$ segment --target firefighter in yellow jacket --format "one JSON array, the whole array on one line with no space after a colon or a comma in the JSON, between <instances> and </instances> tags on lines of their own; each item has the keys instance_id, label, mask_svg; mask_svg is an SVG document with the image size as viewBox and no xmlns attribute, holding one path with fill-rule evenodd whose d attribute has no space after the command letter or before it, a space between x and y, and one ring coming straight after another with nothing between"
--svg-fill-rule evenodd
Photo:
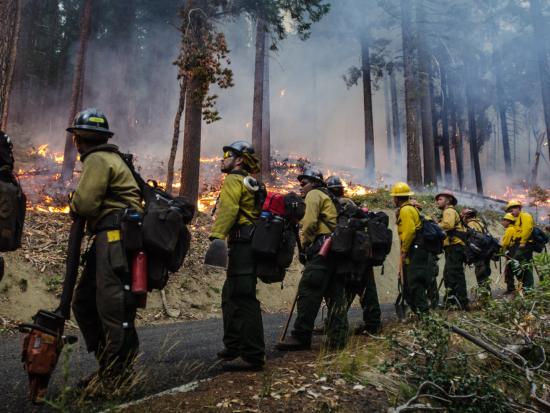
<instances>
[{"instance_id":1,"label":"firefighter in yellow jacket","mask_svg":"<svg viewBox=\"0 0 550 413\"><path fill-rule=\"evenodd\" d=\"M446 301L453 296L456 301L449 304L458 304L464 309L468 309L468 298L464 268L464 264L465 258L464 254L465 244L461 237L466 234L459 215L455 208L457 201L456 197L450 192L440 192L435 198L437 206L442 212L442 217L439 224L442 230L446 232L447 236L444 242L445 259L444 274L444 280L447 292Z\"/></svg>"},{"instance_id":2,"label":"firefighter in yellow jacket","mask_svg":"<svg viewBox=\"0 0 550 413\"><path fill-rule=\"evenodd\" d=\"M227 174L222 187L216 209L216 217L209 237L211 241L228 239L229 257L226 279L222 291L222 309L224 333L223 340L225 348L218 353L218 357L225 362L223 367L228 370L262 370L265 360L265 348L260 303L256 296L257 275L251 244L254 227L254 222L259 215L261 206L257 204L256 195L260 189L257 183L249 174L259 172L259 162L251 145L244 141L238 141L222 148L224 152L221 171Z\"/></svg>"},{"instance_id":3,"label":"firefighter in yellow jacket","mask_svg":"<svg viewBox=\"0 0 550 413\"><path fill-rule=\"evenodd\" d=\"M323 297L329 307L327 327L327 346L332 349L342 348L346 344L348 326L347 313L347 305L345 291L345 279L336 275L337 263L330 252L325 257L319 254L322 246L327 240L336 227L337 215L337 210L324 184L322 173L317 170L307 169L298 177L301 187L301 194L305 199L306 209L305 214L301 222L302 232L302 244L306 251L304 271L298 287L297 308L297 316L290 336L277 344L277 349L285 351L304 350L310 348L313 328Z\"/></svg>"},{"instance_id":4,"label":"firefighter in yellow jacket","mask_svg":"<svg viewBox=\"0 0 550 413\"><path fill-rule=\"evenodd\" d=\"M516 218L510 213L506 213L501 220L502 225L506 229L501 240L502 252L505 256L505 264L504 275L505 281L507 285L507 293L511 293L515 291L514 280L513 274L509 267L509 252L512 247L514 235L516 230L514 225Z\"/></svg>"},{"instance_id":5,"label":"firefighter in yellow jacket","mask_svg":"<svg viewBox=\"0 0 550 413\"><path fill-rule=\"evenodd\" d=\"M532 265L533 251L532 242L531 238L535 225L532 215L527 212L522 210L522 204L517 200L512 200L507 204L506 211L512 214L516 219L514 226L515 230L513 238L513 245L511 251L511 256L518 264L512 267L514 274L518 280L522 282L524 288L529 289L533 288L534 284Z\"/></svg>"},{"instance_id":6,"label":"firefighter in yellow jacket","mask_svg":"<svg viewBox=\"0 0 550 413\"><path fill-rule=\"evenodd\" d=\"M423 313L428 311L430 307L428 295L432 284L433 278L434 259L433 255L424 249L419 235L422 225L419 212L409 198L414 194L406 183L399 182L393 185L390 194L393 198L394 204L398 209L397 218L397 226L400 243L400 258L404 281L404 296L407 303L414 312Z\"/></svg>"},{"instance_id":7,"label":"firefighter in yellow jacket","mask_svg":"<svg viewBox=\"0 0 550 413\"><path fill-rule=\"evenodd\" d=\"M78 114L72 127L66 129L72 133L83 166L78 185L71 198L70 205L72 213L86 218L88 231L94 235L93 247L86 253L85 267L74 294L72 308L89 352L94 352L100 367L98 372L79 383L83 387L96 378L100 380L124 377L138 350L138 338L134 323L136 312L136 301L130 287L131 282L130 265L121 234L121 223L128 208L142 213L140 189L130 170L119 154L117 146L106 144L112 135L105 115L93 107Z\"/></svg>"}]
</instances>

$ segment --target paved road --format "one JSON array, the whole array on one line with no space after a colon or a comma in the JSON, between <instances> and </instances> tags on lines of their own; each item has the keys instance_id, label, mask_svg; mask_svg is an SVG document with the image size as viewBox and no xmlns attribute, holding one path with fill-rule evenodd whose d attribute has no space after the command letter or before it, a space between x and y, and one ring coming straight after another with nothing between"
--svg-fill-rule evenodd
<instances>
[{"instance_id":1,"label":"paved road","mask_svg":"<svg viewBox=\"0 0 550 413\"><path fill-rule=\"evenodd\" d=\"M140 362L147 377L146 390L134 396L140 397L162 391L197 379L215 375L222 371L215 357L216 352L220 350L222 345L222 323L220 319L208 319L210 320L192 321L146 327L139 329L141 355ZM0 338L0 412L13 412L20 413L29 411L42 412L51 411L47 407L36 408L27 401L27 378L20 363L21 335L3 334ZM72 385L79 379L93 372L96 368L95 359L84 349L83 340L79 340L66 365L71 366L67 384ZM267 358L279 357L282 353L273 349L286 319L287 314L268 314L263 316L267 354ZM62 371L64 362L62 355L52 379L49 390L49 396L54 399L64 381ZM352 324L359 321L360 315L359 310L351 310L350 319ZM393 311L393 306L383 305L384 318L389 317Z\"/></svg>"}]
</instances>

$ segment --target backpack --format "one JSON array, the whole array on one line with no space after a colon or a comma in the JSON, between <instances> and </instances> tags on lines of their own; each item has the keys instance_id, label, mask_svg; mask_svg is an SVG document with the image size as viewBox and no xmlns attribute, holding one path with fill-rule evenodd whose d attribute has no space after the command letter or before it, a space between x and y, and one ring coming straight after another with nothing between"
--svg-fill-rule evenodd
<instances>
[{"instance_id":1,"label":"backpack","mask_svg":"<svg viewBox=\"0 0 550 413\"><path fill-rule=\"evenodd\" d=\"M465 262L469 265L478 261L482 261L493 258L495 254L499 252L501 248L499 241L486 231L482 232L479 232L473 229L469 228L466 233L464 240L466 246L465 253Z\"/></svg>"},{"instance_id":2,"label":"backpack","mask_svg":"<svg viewBox=\"0 0 550 413\"><path fill-rule=\"evenodd\" d=\"M260 216L255 222L255 227L251 242L251 246L257 262L257 274L261 281L268 284L283 281L286 275L286 270L293 261L297 237L297 223L303 216L305 212L305 204L302 198L292 192L287 195L268 193L263 204Z\"/></svg>"},{"instance_id":3,"label":"backpack","mask_svg":"<svg viewBox=\"0 0 550 413\"><path fill-rule=\"evenodd\" d=\"M393 238L393 233L389 228L389 216L383 212L376 212L378 213L369 212L367 215L366 228L366 232L370 246L368 257L369 261L372 266L381 266L391 251Z\"/></svg>"},{"instance_id":4,"label":"backpack","mask_svg":"<svg viewBox=\"0 0 550 413\"><path fill-rule=\"evenodd\" d=\"M439 225L432 220L426 219L423 215L419 213L422 226L419 234L421 241L421 245L426 251L431 253L435 255L440 255L443 251L443 241L445 240L446 236L445 232L439 227Z\"/></svg>"},{"instance_id":5,"label":"backpack","mask_svg":"<svg viewBox=\"0 0 550 413\"><path fill-rule=\"evenodd\" d=\"M132 173L140 189L144 202L144 212L142 226L143 247L148 257L148 289L163 289L168 279L168 272L175 272L180 269L189 250L190 246L191 235L187 227L195 214L195 205L185 197L174 197L163 189L154 181L145 181L135 169L133 163L133 156L129 154L123 154L117 151Z\"/></svg>"},{"instance_id":6,"label":"backpack","mask_svg":"<svg viewBox=\"0 0 550 413\"><path fill-rule=\"evenodd\" d=\"M13 167L14 163L11 140L5 134L0 132L0 252L13 251L21 247L21 242L26 210L26 197L18 181L13 172Z\"/></svg>"},{"instance_id":7,"label":"backpack","mask_svg":"<svg viewBox=\"0 0 550 413\"><path fill-rule=\"evenodd\" d=\"M541 253L545 248L550 239L549 238L545 233L544 231L539 228L535 226L532 233L530 238L533 242L533 250L536 252Z\"/></svg>"}]
</instances>

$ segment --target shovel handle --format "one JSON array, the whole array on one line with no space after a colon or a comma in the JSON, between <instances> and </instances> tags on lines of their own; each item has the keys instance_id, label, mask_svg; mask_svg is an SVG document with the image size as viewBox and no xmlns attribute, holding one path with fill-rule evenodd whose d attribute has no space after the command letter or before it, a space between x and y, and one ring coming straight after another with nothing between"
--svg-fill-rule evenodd
<instances>
[{"instance_id":1,"label":"shovel handle","mask_svg":"<svg viewBox=\"0 0 550 413\"><path fill-rule=\"evenodd\" d=\"M279 340L279 341L283 342L286 337L289 326L292 316L294 312L298 297L298 292L297 292L294 299L286 322L282 333Z\"/></svg>"}]
</instances>

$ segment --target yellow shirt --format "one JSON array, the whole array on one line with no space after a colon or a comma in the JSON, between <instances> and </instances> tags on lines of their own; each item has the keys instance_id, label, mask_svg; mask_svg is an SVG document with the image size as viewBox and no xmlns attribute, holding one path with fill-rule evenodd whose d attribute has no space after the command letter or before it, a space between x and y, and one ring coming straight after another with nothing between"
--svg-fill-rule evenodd
<instances>
[{"instance_id":1,"label":"yellow shirt","mask_svg":"<svg viewBox=\"0 0 550 413\"><path fill-rule=\"evenodd\" d=\"M450 206L443 210L442 218L439 224L442 230L446 232L450 231L465 232L465 230L463 226L458 213L454 207ZM456 236L450 236L448 234L444 241L444 247L452 245L464 245L464 243L461 239Z\"/></svg>"},{"instance_id":2,"label":"yellow shirt","mask_svg":"<svg viewBox=\"0 0 550 413\"><path fill-rule=\"evenodd\" d=\"M513 242L513 238L516 231L514 224L510 224L506 229L502 238L501 243L503 250L507 250L512 247Z\"/></svg>"},{"instance_id":3,"label":"yellow shirt","mask_svg":"<svg viewBox=\"0 0 550 413\"><path fill-rule=\"evenodd\" d=\"M255 204L255 194L244 186L244 181L245 175L238 173L231 173L227 175L222 186L217 206L216 218L212 228L210 238L226 239L232 229L236 224L241 225L253 224L253 220L259 216L259 212Z\"/></svg>"},{"instance_id":4,"label":"yellow shirt","mask_svg":"<svg viewBox=\"0 0 550 413\"><path fill-rule=\"evenodd\" d=\"M337 216L337 210L331 198L325 193L318 189L313 189L306 194L305 201L306 207L305 214L300 223L302 231L302 241L303 245L308 245L312 243L317 236L332 233L336 226Z\"/></svg>"},{"instance_id":5,"label":"yellow shirt","mask_svg":"<svg viewBox=\"0 0 550 413\"><path fill-rule=\"evenodd\" d=\"M527 244L532 234L535 224L532 215L527 212L521 211L516 220L514 225L515 231L513 239L514 242L519 241L521 245Z\"/></svg>"},{"instance_id":6,"label":"yellow shirt","mask_svg":"<svg viewBox=\"0 0 550 413\"><path fill-rule=\"evenodd\" d=\"M409 250L418 230L420 230L421 226L420 214L416 208L407 200L398 210L397 227L401 245L401 253L408 253Z\"/></svg>"},{"instance_id":7,"label":"yellow shirt","mask_svg":"<svg viewBox=\"0 0 550 413\"><path fill-rule=\"evenodd\" d=\"M479 219L475 218L469 221L468 220L467 226L472 229L478 232L483 233L485 232L485 228L483 224Z\"/></svg>"}]
</instances>

